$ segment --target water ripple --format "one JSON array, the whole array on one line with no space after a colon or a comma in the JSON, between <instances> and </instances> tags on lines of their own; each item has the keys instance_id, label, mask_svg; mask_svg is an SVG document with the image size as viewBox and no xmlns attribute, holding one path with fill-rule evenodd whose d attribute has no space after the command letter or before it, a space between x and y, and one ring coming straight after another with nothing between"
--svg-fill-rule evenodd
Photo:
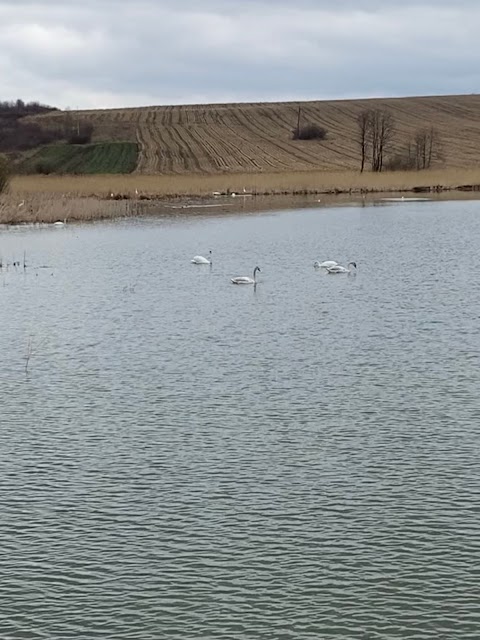
<instances>
[{"instance_id":1,"label":"water ripple","mask_svg":"<svg viewBox=\"0 0 480 640\"><path fill-rule=\"evenodd\" d=\"M480 238L480 224L475 203L413 203L407 207L337 210L328 215L314 211L254 217L200 218L171 225L166 219L145 223L79 227L72 233L31 232L3 238L12 253L24 251L55 268L53 274L10 274L2 293L2 414L0 428L0 540L0 637L4 640L140 640L212 638L270 640L426 640L478 640L480 633L478 594L480 558L478 344L480 292L470 274ZM360 269L357 278L326 277L310 268L314 258L356 258ZM262 281L255 291L229 287L228 277L251 263L262 262ZM218 259L212 269L196 269L185 259L203 246L218 246ZM29 335L40 346L25 377L23 356ZM451 247L456 247L456 270L449 268ZM135 289L124 288L134 275Z\"/></svg>"}]
</instances>

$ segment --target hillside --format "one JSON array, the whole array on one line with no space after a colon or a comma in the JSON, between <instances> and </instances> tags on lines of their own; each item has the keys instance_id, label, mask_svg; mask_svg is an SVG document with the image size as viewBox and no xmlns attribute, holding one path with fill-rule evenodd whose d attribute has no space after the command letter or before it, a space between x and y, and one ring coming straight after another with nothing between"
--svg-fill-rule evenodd
<instances>
[{"instance_id":1,"label":"hillside","mask_svg":"<svg viewBox=\"0 0 480 640\"><path fill-rule=\"evenodd\" d=\"M95 128L93 142L137 142L139 151L136 172L146 174L269 172L357 169L359 165L358 128L356 122L357 114L366 109L385 109L391 112L395 120L395 148L399 149L407 143L419 128L434 126L439 136L442 158L435 162L434 167L459 168L480 165L480 95L417 97L384 99L273 103L261 103L167 106L69 112L73 119L91 122ZM303 123L316 123L328 129L327 140L292 140L292 131L296 126L299 105ZM47 127L60 127L65 114L57 111L28 118Z\"/></svg>"}]
</instances>

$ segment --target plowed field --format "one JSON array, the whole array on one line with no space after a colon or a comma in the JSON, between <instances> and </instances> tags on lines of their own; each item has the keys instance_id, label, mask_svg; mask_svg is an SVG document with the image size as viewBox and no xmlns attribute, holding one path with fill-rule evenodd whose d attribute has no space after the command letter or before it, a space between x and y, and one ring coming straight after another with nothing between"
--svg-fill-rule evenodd
<instances>
[{"instance_id":1,"label":"plowed field","mask_svg":"<svg viewBox=\"0 0 480 640\"><path fill-rule=\"evenodd\" d=\"M139 153L136 171L143 174L244 173L357 169L359 165L358 129L355 118L362 110L372 108L388 109L395 118L395 148L399 149L408 142L419 128L434 126L439 136L442 158L436 161L436 168L469 167L480 164L480 95L384 99L277 103L198 105L155 107L71 112L72 116L91 121L95 125L95 141L126 141L139 143ZM329 130L325 141L300 141L292 139L292 131L296 126L299 105L303 124L316 123ZM58 123L63 113L57 112L35 118Z\"/></svg>"}]
</instances>

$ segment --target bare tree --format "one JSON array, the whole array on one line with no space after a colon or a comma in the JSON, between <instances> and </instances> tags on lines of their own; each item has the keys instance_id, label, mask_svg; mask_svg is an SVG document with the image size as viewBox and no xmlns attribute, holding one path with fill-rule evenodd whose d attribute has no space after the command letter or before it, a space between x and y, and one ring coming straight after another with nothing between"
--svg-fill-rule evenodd
<instances>
[{"instance_id":1,"label":"bare tree","mask_svg":"<svg viewBox=\"0 0 480 640\"><path fill-rule=\"evenodd\" d=\"M405 171L429 169L434 161L442 160L440 137L436 129L432 127L417 130L412 138L401 148L393 155L389 157L385 165L388 170L401 170Z\"/></svg>"},{"instance_id":2,"label":"bare tree","mask_svg":"<svg viewBox=\"0 0 480 640\"><path fill-rule=\"evenodd\" d=\"M379 109L369 109L361 112L357 117L358 133L358 143L360 148L361 158L361 163L360 172L364 171L367 158L370 155L371 166L371 170L375 172L381 172L384 165L384 159L392 140L395 128L394 118L390 112Z\"/></svg>"},{"instance_id":3,"label":"bare tree","mask_svg":"<svg viewBox=\"0 0 480 640\"><path fill-rule=\"evenodd\" d=\"M395 124L394 119L391 113L387 111L379 109L370 111L369 125L371 146L371 167L373 172L381 172L383 168L385 155L391 143L395 128Z\"/></svg>"},{"instance_id":4,"label":"bare tree","mask_svg":"<svg viewBox=\"0 0 480 640\"><path fill-rule=\"evenodd\" d=\"M370 130L369 125L371 117L371 113L370 110L363 110L357 117L357 122L359 130L358 141L360 147L361 157L361 166L360 171L363 172L365 167L366 158L368 150L369 142L369 138Z\"/></svg>"},{"instance_id":5,"label":"bare tree","mask_svg":"<svg viewBox=\"0 0 480 640\"><path fill-rule=\"evenodd\" d=\"M414 141L416 165L417 170L426 169L431 168L432 161L438 145L438 132L432 127L429 129L421 129L416 132Z\"/></svg>"}]
</instances>

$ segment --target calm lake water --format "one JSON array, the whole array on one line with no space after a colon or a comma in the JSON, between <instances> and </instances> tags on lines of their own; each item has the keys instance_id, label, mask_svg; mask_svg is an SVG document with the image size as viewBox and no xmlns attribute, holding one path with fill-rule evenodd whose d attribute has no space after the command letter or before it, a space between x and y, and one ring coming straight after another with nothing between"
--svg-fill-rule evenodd
<instances>
[{"instance_id":1,"label":"calm lake water","mask_svg":"<svg viewBox=\"0 0 480 640\"><path fill-rule=\"evenodd\" d=\"M480 635L480 202L406 202L380 206L301 210L254 215L181 216L57 228L3 230L0 234L2 260L22 260L26 250L28 269L3 269L0 276L1 364L0 467L0 638L30 640L182 640L198 638L293 640L479 639ZM312 268L315 259L357 260L357 276L329 276ZM257 287L234 287L230 276L250 275L257 264L262 270ZM213 250L214 267L192 265L189 258ZM32 353L25 373L29 342Z\"/></svg>"}]
</instances>

